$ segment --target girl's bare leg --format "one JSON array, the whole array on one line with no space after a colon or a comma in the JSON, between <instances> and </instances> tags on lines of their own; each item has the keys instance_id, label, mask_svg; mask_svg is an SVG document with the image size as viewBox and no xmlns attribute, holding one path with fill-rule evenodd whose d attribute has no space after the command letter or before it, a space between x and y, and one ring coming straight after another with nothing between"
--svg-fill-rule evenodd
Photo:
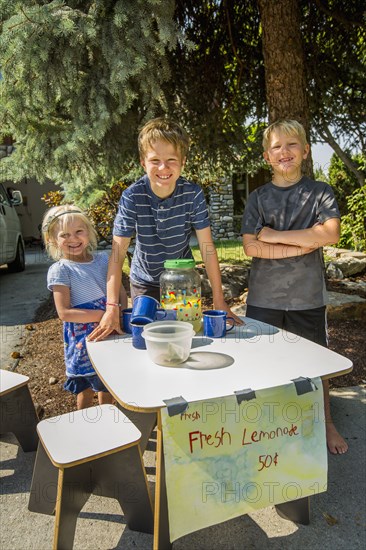
<instances>
[{"instance_id":1,"label":"girl's bare leg","mask_svg":"<svg viewBox=\"0 0 366 550\"><path fill-rule=\"evenodd\" d=\"M110 393L106 392L98 392L98 401L100 405L105 404L113 404L114 400L113 396Z\"/></svg>"},{"instance_id":2,"label":"girl's bare leg","mask_svg":"<svg viewBox=\"0 0 366 550\"><path fill-rule=\"evenodd\" d=\"M79 410L87 408L93 406L93 402L94 392L91 388L87 388L87 389L81 392L77 395L77 409Z\"/></svg>"}]
</instances>

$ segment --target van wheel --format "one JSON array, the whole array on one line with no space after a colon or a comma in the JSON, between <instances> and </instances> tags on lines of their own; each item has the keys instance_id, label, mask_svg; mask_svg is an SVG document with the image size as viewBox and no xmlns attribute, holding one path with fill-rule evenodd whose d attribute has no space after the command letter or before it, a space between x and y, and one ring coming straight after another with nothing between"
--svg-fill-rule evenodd
<instances>
[{"instance_id":1,"label":"van wheel","mask_svg":"<svg viewBox=\"0 0 366 550\"><path fill-rule=\"evenodd\" d=\"M8 263L8 272L12 273L21 272L25 270L25 258L24 247L21 240L19 238L17 246L17 251L16 256L14 261L10 263Z\"/></svg>"}]
</instances>

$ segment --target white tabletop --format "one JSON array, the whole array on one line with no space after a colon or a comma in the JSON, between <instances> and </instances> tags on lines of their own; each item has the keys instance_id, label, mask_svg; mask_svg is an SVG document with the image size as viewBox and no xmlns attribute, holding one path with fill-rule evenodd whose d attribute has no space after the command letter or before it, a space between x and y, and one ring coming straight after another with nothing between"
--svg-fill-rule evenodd
<instances>
[{"instance_id":1,"label":"white tabletop","mask_svg":"<svg viewBox=\"0 0 366 550\"><path fill-rule=\"evenodd\" d=\"M307 340L257 321L247 318L242 318L247 325L241 327L237 326L222 339L210 339L199 335L194 337L190 357L186 362L176 367L166 367L157 365L150 360L146 350L138 350L133 347L130 335L114 336L102 342L88 342L87 347L90 358L98 374L115 398L127 408L151 411L165 406L164 400L181 396L188 402L230 395L237 391L248 389L256 390L288 384L291 380L300 377L319 377L327 378L343 374L352 370L352 363L349 359Z\"/></svg>"},{"instance_id":2,"label":"white tabletop","mask_svg":"<svg viewBox=\"0 0 366 550\"><path fill-rule=\"evenodd\" d=\"M11 371L0 369L0 395L4 395L10 391L12 391L28 383L29 377Z\"/></svg>"}]
</instances>

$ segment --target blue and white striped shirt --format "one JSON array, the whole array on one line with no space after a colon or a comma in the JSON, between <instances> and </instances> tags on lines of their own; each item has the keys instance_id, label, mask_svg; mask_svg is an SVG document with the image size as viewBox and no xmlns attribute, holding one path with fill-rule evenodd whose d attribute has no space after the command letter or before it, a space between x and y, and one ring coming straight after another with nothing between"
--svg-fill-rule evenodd
<instances>
[{"instance_id":1,"label":"blue and white striped shirt","mask_svg":"<svg viewBox=\"0 0 366 550\"><path fill-rule=\"evenodd\" d=\"M82 304L94 301L106 296L106 287L108 264L108 254L104 252L93 256L92 261L85 263L80 263L62 258L50 267L47 276L47 286L50 291L53 291L53 286L58 285L67 286L70 290L70 306L73 308Z\"/></svg>"},{"instance_id":2,"label":"blue and white striped shirt","mask_svg":"<svg viewBox=\"0 0 366 550\"><path fill-rule=\"evenodd\" d=\"M210 221L206 202L202 189L196 184L188 181L183 178L178 178L174 192L170 197L163 199L156 196L152 191L148 177L145 175L122 193L115 221L113 232L115 236L132 237L136 233L136 245L131 267L130 276L133 281L142 284L146 283L158 286L160 275L164 269L165 260L172 259L191 258L192 254L189 245L192 229L203 229L210 226Z\"/></svg>"},{"instance_id":3,"label":"blue and white striped shirt","mask_svg":"<svg viewBox=\"0 0 366 550\"><path fill-rule=\"evenodd\" d=\"M94 256L91 262L82 263L61 259L50 267L47 276L47 285L49 290L53 291L54 286L67 286L70 291L70 307L75 308L96 310L105 310L106 302L106 284L108 264L108 255L104 252ZM86 338L96 327L98 323L94 322L83 323L69 322L63 322L64 352L67 376L73 378L87 376L92 376L96 374L88 356L86 348Z\"/></svg>"}]
</instances>

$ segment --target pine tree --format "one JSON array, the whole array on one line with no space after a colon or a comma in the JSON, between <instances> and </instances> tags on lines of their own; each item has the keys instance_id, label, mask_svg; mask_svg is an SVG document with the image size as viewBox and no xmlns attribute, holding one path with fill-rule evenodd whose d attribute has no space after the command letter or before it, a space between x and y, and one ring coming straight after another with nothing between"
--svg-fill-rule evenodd
<instances>
[{"instance_id":1,"label":"pine tree","mask_svg":"<svg viewBox=\"0 0 366 550\"><path fill-rule=\"evenodd\" d=\"M18 181L24 177L35 177L41 182L48 178L63 184L68 196L79 200L104 187L121 174L122 166L132 155L136 158L136 132L141 123L164 110L166 101L162 85L171 76L165 53L176 45L177 31L173 20L174 0L55 0L48 2L42 0L0 1L0 16L2 23L0 38L1 93L0 116L0 131L2 136L11 135L15 142L16 151L1 163L2 176Z\"/></svg>"}]
</instances>

